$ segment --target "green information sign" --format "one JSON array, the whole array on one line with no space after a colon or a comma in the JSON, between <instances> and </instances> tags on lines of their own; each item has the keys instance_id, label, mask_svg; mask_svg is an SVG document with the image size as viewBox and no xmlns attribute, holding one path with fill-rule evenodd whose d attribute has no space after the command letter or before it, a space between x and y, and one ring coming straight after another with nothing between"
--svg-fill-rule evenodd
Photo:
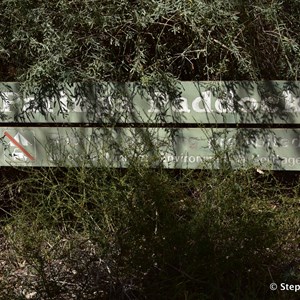
<instances>
[{"instance_id":1,"label":"green information sign","mask_svg":"<svg viewBox=\"0 0 300 300\"><path fill-rule=\"evenodd\" d=\"M64 85L44 91L37 87L31 91L25 90L20 83L0 83L0 139L2 144L0 148L0 166L76 166L84 162L93 165L105 164L111 167L126 167L131 159L140 159L152 165L162 164L165 168L217 168L224 163L230 163L233 167L240 168L250 165L277 170L300 170L300 83L285 81L237 82L217 82L180 82L167 93L159 89L150 89L137 83L124 83L80 84Z\"/></svg>"}]
</instances>

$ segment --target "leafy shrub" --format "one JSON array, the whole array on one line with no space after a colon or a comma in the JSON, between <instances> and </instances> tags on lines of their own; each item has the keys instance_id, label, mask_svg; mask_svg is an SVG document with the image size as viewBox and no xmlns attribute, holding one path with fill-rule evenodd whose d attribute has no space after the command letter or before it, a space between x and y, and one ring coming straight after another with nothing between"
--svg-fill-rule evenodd
<instances>
[{"instance_id":1,"label":"leafy shrub","mask_svg":"<svg viewBox=\"0 0 300 300\"><path fill-rule=\"evenodd\" d=\"M40 169L34 170L22 181L18 182L19 195L13 184L5 187L14 190L15 207L3 230L8 250L3 295L23 299L32 295L32 299L158 299L185 299L260 298L269 298L268 287L271 281L280 282L288 273L281 264L283 260L290 262L289 273L297 274L297 264L293 259L297 250L293 239L286 239L286 232L295 236L297 229L296 214L291 212L291 205L297 201L295 196L287 205L283 188L271 186L272 175L258 175L252 170L170 171L162 169L145 168L142 164L133 164L128 170L99 168ZM295 280L296 276L288 279Z\"/></svg>"},{"instance_id":2,"label":"leafy shrub","mask_svg":"<svg viewBox=\"0 0 300 300\"><path fill-rule=\"evenodd\" d=\"M25 1L5 0L0 3L0 59L1 71L0 76L2 81L27 81L31 83L46 84L55 81L63 82L86 81L127 81L144 80L156 74L169 74L181 80L236 80L275 79L294 80L298 78L299 56L299 4L297 0L271 1L260 0L252 1L222 1L218 0L204 1L185 0L181 1L159 1L147 0L139 1L125 0L99 1L63 0L46 2L29 0Z\"/></svg>"}]
</instances>

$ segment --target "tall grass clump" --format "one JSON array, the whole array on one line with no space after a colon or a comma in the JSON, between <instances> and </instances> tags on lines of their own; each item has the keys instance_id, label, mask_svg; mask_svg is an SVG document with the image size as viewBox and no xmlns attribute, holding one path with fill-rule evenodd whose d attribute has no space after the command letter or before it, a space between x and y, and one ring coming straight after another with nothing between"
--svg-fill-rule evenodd
<instances>
[{"instance_id":1,"label":"tall grass clump","mask_svg":"<svg viewBox=\"0 0 300 300\"><path fill-rule=\"evenodd\" d=\"M111 169L103 167L54 168L23 170L25 176L17 182L8 184L1 190L6 197L13 199L9 214L2 218L3 260L0 296L4 299L293 299L292 294L270 294L269 287L270 282L296 282L299 278L299 262L296 258L297 249L298 208L299 187L295 186L285 189L272 174L257 174L254 169L238 170L233 169L184 171L149 168L137 161L126 169Z\"/></svg>"}]
</instances>

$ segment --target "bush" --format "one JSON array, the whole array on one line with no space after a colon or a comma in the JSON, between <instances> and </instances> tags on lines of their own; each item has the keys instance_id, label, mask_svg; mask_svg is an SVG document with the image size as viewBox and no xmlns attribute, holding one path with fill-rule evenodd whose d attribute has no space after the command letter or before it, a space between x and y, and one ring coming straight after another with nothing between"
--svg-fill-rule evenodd
<instances>
[{"instance_id":1,"label":"bush","mask_svg":"<svg viewBox=\"0 0 300 300\"><path fill-rule=\"evenodd\" d=\"M28 1L6 0L0 3L0 77L2 81L27 81L31 83L46 84L50 82L99 81L142 81L156 74L169 74L181 80L250 80L273 79L294 80L298 79L299 53L299 14L300 6L297 0L271 1L260 0L250 1L215 0L197 1L192 0L172 1L135 0L88 1L74 0L70 2L65 0L53 1Z\"/></svg>"},{"instance_id":2,"label":"bush","mask_svg":"<svg viewBox=\"0 0 300 300\"><path fill-rule=\"evenodd\" d=\"M294 260L296 253L297 220L296 212L291 210L297 201L296 195L292 198L285 197L285 191L271 174L258 175L252 170L176 171L146 168L137 163L126 170L101 168L35 169L23 180L5 187L13 192L15 206L3 228L4 242L7 246L2 283L2 299L126 299L221 299L225 298L266 299L276 295L268 294L270 282L281 282L286 275L289 282L299 279L299 264ZM282 260L288 263L282 266Z\"/></svg>"}]
</instances>

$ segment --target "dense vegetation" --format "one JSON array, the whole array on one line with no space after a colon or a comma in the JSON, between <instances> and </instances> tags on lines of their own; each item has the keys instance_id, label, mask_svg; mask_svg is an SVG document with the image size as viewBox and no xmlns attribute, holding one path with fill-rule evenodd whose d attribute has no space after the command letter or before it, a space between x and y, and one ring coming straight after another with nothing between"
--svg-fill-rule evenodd
<instances>
[{"instance_id":1,"label":"dense vegetation","mask_svg":"<svg viewBox=\"0 0 300 300\"><path fill-rule=\"evenodd\" d=\"M241 170L189 171L169 171L162 169L150 169L138 162L126 170L99 168L86 168L27 170L17 175L10 170L12 177L2 172L2 230L0 299L179 299L297 299L297 293L289 291L272 292L269 288L270 282L291 284L299 282L299 201L300 187L298 181L284 186L278 178L267 172L258 176L254 169ZM3 210L8 215L7 220L3 219Z\"/></svg>"},{"instance_id":2,"label":"dense vegetation","mask_svg":"<svg viewBox=\"0 0 300 300\"><path fill-rule=\"evenodd\" d=\"M87 80L98 81L109 80L122 81L145 80L158 74L165 74L181 80L218 80L273 79L294 80L299 78L298 71L300 60L299 36L300 24L299 18L300 6L297 0L284 1L274 0L206 0L202 1L190 0L108 0L89 1L85 0L54 0L44 1L28 0L24 1L12 0L2 0L0 4L0 81L28 80L41 83L54 80L65 81L76 81Z\"/></svg>"},{"instance_id":3,"label":"dense vegetation","mask_svg":"<svg viewBox=\"0 0 300 300\"><path fill-rule=\"evenodd\" d=\"M129 168L125 170L107 168L100 164L96 167L62 168L11 170L2 168L0 194L0 299L190 299L297 299L295 292L270 292L270 282L296 283L300 281L299 256L299 211L300 187L297 175L290 176L294 182L283 182L277 175L252 168L233 171L227 163L220 170L176 171L149 168L143 161L129 161ZM0 81L21 81L25 88L41 87L46 91L61 82L135 81L150 89L156 86L168 91L177 80L297 80L300 61L300 4L298 0L139 0L1 0L0 5Z\"/></svg>"}]
</instances>

